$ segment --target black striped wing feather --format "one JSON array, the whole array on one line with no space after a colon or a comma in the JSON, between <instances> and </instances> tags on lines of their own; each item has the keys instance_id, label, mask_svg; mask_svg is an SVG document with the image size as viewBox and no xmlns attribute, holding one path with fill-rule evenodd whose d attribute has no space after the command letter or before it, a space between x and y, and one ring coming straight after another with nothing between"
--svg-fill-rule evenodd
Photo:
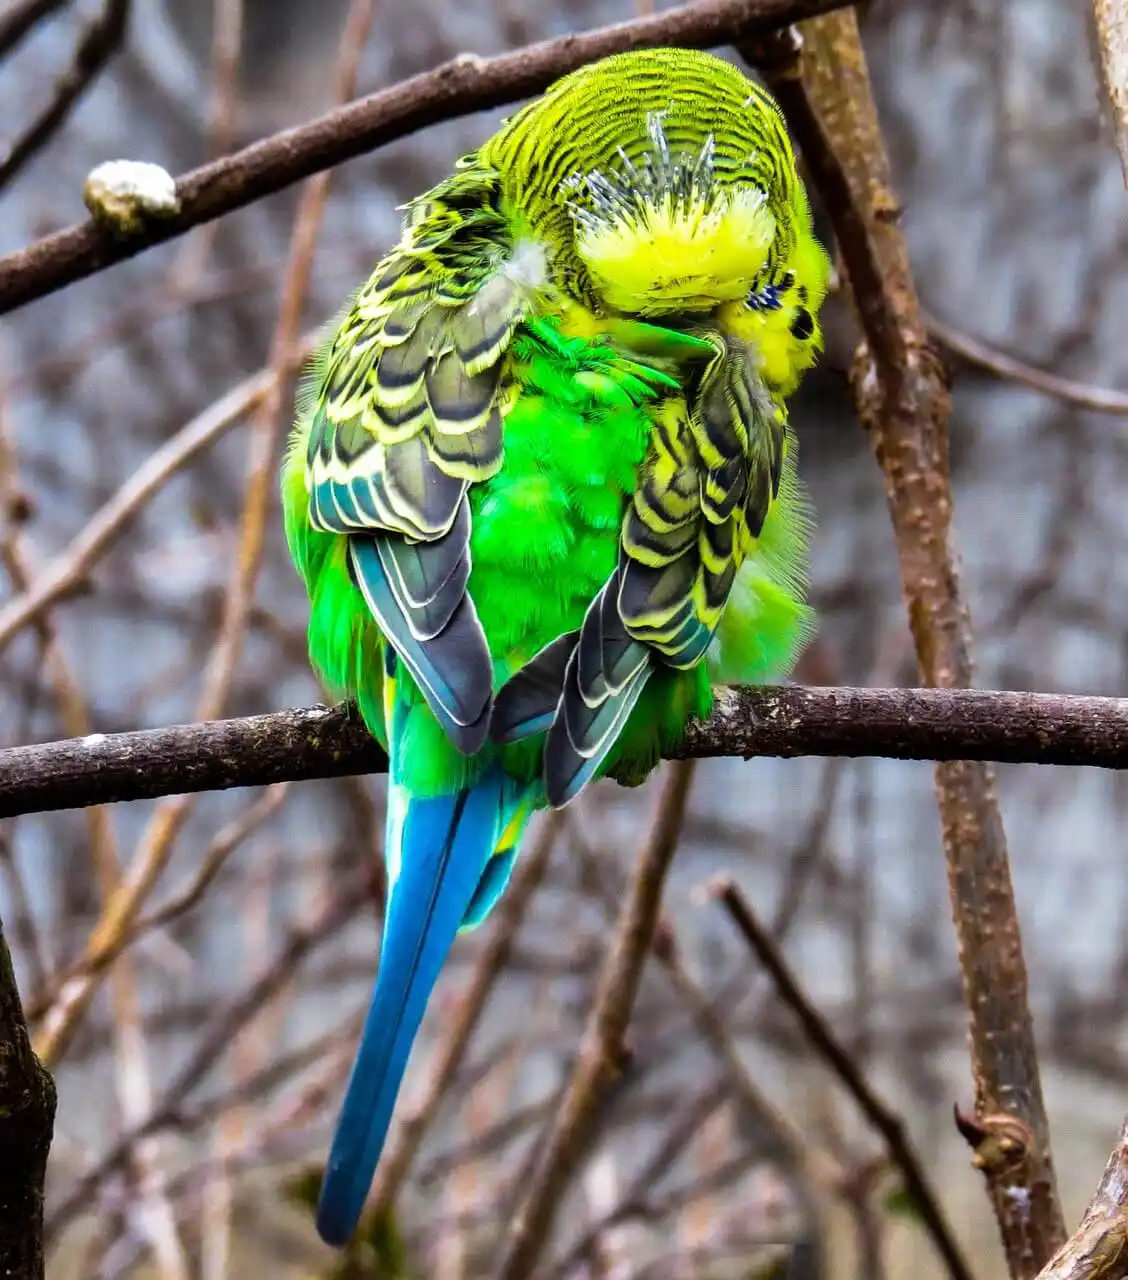
<instances>
[{"instance_id":1,"label":"black striped wing feather","mask_svg":"<svg viewBox=\"0 0 1128 1280\"><path fill-rule=\"evenodd\" d=\"M513 333L529 309L529 288L505 270L514 249L512 233L501 211L499 178L470 159L415 206L403 239L359 292L332 342L314 407L307 459L311 522L315 528L348 536L350 571L386 637L416 680L454 744L469 755L485 741L492 701L492 666L484 634L466 587L470 572L469 486L495 475L502 463L503 357Z\"/></svg>"}]
</instances>

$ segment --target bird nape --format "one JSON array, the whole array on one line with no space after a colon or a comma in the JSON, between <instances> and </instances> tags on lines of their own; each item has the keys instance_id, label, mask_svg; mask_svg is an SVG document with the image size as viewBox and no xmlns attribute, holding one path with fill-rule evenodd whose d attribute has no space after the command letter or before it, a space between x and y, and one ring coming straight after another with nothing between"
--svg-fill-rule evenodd
<instances>
[{"instance_id":1,"label":"bird nape","mask_svg":"<svg viewBox=\"0 0 1128 1280\"><path fill-rule=\"evenodd\" d=\"M637 784L678 744L691 717L709 714L712 681L762 682L788 673L813 624L805 599L811 516L799 479L786 401L822 346L819 313L829 275L783 121L773 99L732 65L706 53L665 48L610 57L567 76L519 112L410 207L400 241L378 265L312 363L282 474L286 539L310 598L309 655L331 693L354 700L367 727L388 751L387 910L376 985L324 1175L317 1225L327 1243L344 1244L360 1218L427 1000L458 932L481 923L505 888L531 814L569 801L601 775Z\"/></svg>"}]
</instances>

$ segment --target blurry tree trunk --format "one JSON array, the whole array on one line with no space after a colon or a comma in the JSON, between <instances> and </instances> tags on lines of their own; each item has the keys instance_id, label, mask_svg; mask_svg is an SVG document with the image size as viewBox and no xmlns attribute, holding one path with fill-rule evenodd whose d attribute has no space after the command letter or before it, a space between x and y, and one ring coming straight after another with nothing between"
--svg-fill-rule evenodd
<instances>
[{"instance_id":1,"label":"blurry tree trunk","mask_svg":"<svg viewBox=\"0 0 1128 1280\"><path fill-rule=\"evenodd\" d=\"M57 1101L52 1077L33 1054L8 946L0 922L0 1275L7 1280L40 1280L44 1275L43 1230L43 1197L47 1161Z\"/></svg>"}]
</instances>

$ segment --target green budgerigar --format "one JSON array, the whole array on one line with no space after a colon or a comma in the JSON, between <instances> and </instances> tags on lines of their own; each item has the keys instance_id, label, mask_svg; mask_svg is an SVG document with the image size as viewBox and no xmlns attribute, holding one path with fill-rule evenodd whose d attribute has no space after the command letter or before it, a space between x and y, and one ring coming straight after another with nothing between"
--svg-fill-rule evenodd
<instances>
[{"instance_id":1,"label":"green budgerigar","mask_svg":"<svg viewBox=\"0 0 1128 1280\"><path fill-rule=\"evenodd\" d=\"M310 659L332 692L350 697L390 758L386 851L389 897L376 987L328 1161L317 1218L322 1238L340 1245L354 1230L378 1160L409 1054L431 990L458 931L481 922L506 886L525 825L535 809L566 804L594 777L638 783L711 705L711 680L758 682L787 673L811 625L805 595L810 519L799 482L785 402L820 347L819 313L829 275L782 118L772 98L731 64L705 53L665 48L610 57L567 76L513 116L447 178L410 205L400 242L378 265L315 360L282 476L287 541L310 596Z\"/></svg>"}]
</instances>

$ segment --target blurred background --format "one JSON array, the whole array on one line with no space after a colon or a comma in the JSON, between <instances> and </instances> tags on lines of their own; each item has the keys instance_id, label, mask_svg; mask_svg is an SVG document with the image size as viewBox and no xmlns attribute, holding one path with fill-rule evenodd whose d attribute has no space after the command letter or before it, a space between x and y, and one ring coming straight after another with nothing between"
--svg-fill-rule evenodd
<instances>
[{"instance_id":1,"label":"blurred background","mask_svg":"<svg viewBox=\"0 0 1128 1280\"><path fill-rule=\"evenodd\" d=\"M633 1058L604 1116L602 1136L569 1199L548 1275L696 1278L941 1276L931 1246L880 1160L881 1150L701 886L717 871L736 878L873 1084L904 1114L979 1277L1004 1275L996 1231L951 1108L973 1100L931 767L883 760L702 763L665 901L675 968L650 965L631 1033ZM36 1034L57 1037L59 1107L48 1192L53 1276L329 1274L333 1263L287 1178L323 1155L378 951L379 901L364 890L381 842L383 780L371 778L203 796L175 810L146 803L7 821L0 830L0 906ZM1082 383L1128 386L1128 198L1101 104L1086 0L875 0L863 28L923 303L939 323ZM62 555L147 458L268 361L298 193L292 190L14 313L0 324L0 470L5 602ZM983 687L1121 694L1128 662L1128 603L1119 566L1128 465L1126 425L953 357L956 529ZM487 1277L531 1151L571 1066L612 915L657 792L603 785L570 810L509 959L397 1202L404 1277ZM4 745L192 720L218 629L247 486L249 416L244 412L161 480L81 567L80 583L0 653L0 720ZM152 159L174 173L328 108L348 0L136 0L125 45L55 139L2 193L0 252L81 219L83 177L102 159ZM1098 770L1009 767L999 773L1060 1185L1070 1225L1092 1193L1123 1113L1128 1066L1128 867L1121 844L1126 780ZM856 336L842 299L829 302L827 355L792 409L818 517L813 569L820 628L798 675L819 684L913 684L916 676L879 472L851 410L845 373ZM397 204L419 193L494 128L500 112L449 123L335 171L302 313L303 332L328 320L398 232ZM417 0L377 5L357 84L368 93L466 50L486 54L632 15L631 0ZM246 636L222 711L237 716L318 700L304 656L305 595L288 561L275 503ZM116 869L158 849L170 855L124 958L81 1016L67 1012L65 977L82 954ZM0 116L8 142L47 102L97 4L56 3L0 76ZM426 1095L428 1069L490 930L461 941L429 1018L403 1103ZM716 1009L748 1075L741 1096L697 1019L702 1007Z\"/></svg>"}]
</instances>

